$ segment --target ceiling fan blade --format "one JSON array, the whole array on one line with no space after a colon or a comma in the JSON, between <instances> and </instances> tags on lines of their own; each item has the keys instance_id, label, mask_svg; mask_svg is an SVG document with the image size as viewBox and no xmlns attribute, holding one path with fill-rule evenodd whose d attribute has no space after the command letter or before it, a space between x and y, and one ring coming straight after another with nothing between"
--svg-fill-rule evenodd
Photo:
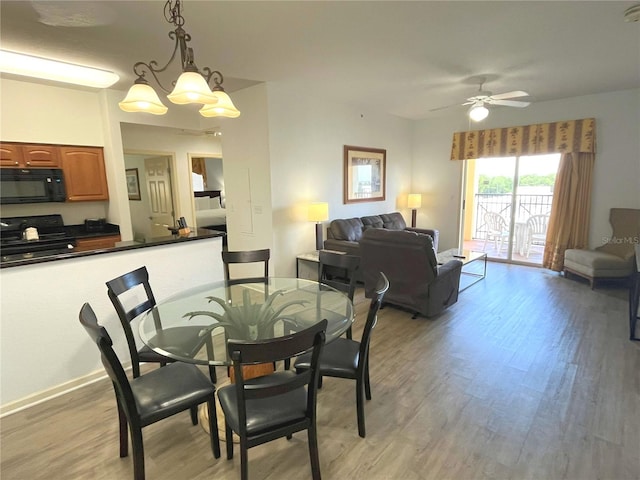
<instances>
[{"instance_id":1,"label":"ceiling fan blade","mask_svg":"<svg viewBox=\"0 0 640 480\"><path fill-rule=\"evenodd\" d=\"M505 99L516 98L530 95L526 92L522 91L510 91L512 92L501 93L503 94L492 95L491 97L496 100L501 100Z\"/></svg>"},{"instance_id":2,"label":"ceiling fan blade","mask_svg":"<svg viewBox=\"0 0 640 480\"><path fill-rule=\"evenodd\" d=\"M498 105L514 107L520 107L518 108L526 107L531 104L529 103L531 102L516 101L508 100L492 100L488 103L490 103L494 105Z\"/></svg>"}]
</instances>

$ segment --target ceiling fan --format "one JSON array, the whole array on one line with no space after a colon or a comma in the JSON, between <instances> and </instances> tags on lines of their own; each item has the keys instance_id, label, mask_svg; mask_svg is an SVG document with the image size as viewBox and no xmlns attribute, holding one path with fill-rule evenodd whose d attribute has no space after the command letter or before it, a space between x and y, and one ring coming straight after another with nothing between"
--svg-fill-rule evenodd
<instances>
[{"instance_id":1,"label":"ceiling fan","mask_svg":"<svg viewBox=\"0 0 640 480\"><path fill-rule=\"evenodd\" d=\"M530 95L526 92L519 90L493 95L492 92L483 90L483 85L486 79L482 79L479 85L477 95L467 98L465 103L459 104L463 106L472 105L469 111L470 118L475 121L480 121L484 119L488 116L489 112L485 105L496 105L521 108L528 106L531 102L512 100L513 98L526 97ZM459 105L450 105L448 106L432 109L429 111L435 111Z\"/></svg>"}]
</instances>

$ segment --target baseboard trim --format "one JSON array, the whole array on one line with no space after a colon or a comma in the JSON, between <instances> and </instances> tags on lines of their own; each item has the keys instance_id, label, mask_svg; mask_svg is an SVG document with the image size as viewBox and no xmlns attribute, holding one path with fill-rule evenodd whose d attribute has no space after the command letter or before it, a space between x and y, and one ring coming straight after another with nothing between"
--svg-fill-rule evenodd
<instances>
[{"instance_id":1,"label":"baseboard trim","mask_svg":"<svg viewBox=\"0 0 640 480\"><path fill-rule=\"evenodd\" d=\"M96 371L42 391L35 393L23 398L10 402L4 405L0 405L0 419L4 417L18 412L52 399L89 385L108 378L104 368ZM131 366L125 366L125 370L130 370Z\"/></svg>"}]
</instances>

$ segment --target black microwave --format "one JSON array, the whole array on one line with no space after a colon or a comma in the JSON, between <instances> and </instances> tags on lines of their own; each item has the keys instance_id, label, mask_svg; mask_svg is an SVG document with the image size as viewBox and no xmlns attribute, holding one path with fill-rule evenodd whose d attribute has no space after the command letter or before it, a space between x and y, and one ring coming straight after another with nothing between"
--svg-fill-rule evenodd
<instances>
[{"instance_id":1,"label":"black microwave","mask_svg":"<svg viewBox=\"0 0 640 480\"><path fill-rule=\"evenodd\" d=\"M9 168L0 168L0 204L18 204L29 203L62 202L66 201L66 194L62 169L31 169Z\"/></svg>"}]
</instances>

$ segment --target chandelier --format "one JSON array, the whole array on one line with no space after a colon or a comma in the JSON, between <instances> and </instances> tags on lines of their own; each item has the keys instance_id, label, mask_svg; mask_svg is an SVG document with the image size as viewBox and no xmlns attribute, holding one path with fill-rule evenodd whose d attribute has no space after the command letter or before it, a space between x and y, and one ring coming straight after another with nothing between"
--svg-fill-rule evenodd
<instances>
[{"instance_id":1,"label":"chandelier","mask_svg":"<svg viewBox=\"0 0 640 480\"><path fill-rule=\"evenodd\" d=\"M240 113L222 87L223 77L221 73L204 66L201 73L194 62L193 48L186 46L192 38L183 28L185 21L181 13L181 0L167 0L164 9L164 18L176 28L168 34L175 43L173 52L167 63L162 68L158 68L158 63L153 59L149 63L139 62L134 64L133 69L137 78L123 101L119 102L120 108L127 112L145 112L157 115L163 115L169 110L160 100L155 90L151 87L147 78L147 72L151 75L160 89L166 93L169 100L176 104L204 104L199 113L205 117L220 117L237 118ZM157 74L164 72L174 60L179 50L182 72L177 81L172 82L173 90L165 89ZM212 80L213 88L208 86Z\"/></svg>"}]
</instances>

